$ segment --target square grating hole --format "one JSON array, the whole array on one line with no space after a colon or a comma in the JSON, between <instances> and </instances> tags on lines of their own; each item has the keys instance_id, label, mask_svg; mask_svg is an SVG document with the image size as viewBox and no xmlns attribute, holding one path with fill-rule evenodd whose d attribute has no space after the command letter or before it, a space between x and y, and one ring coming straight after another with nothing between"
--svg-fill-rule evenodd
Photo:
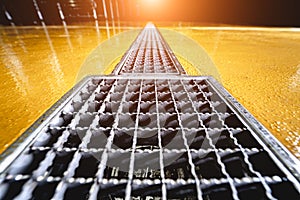
<instances>
[{"instance_id":1,"label":"square grating hole","mask_svg":"<svg viewBox=\"0 0 300 200\"><path fill-rule=\"evenodd\" d=\"M171 88L172 92L176 93L181 92L185 91L184 90L184 86L179 82L175 82L175 84L172 84L171 82Z\"/></svg>"},{"instance_id":2,"label":"square grating hole","mask_svg":"<svg viewBox=\"0 0 300 200\"><path fill-rule=\"evenodd\" d=\"M190 149L198 150L202 149L205 150L213 148L210 144L209 139L208 141L207 135L205 130L185 130L185 135L187 142L188 145Z\"/></svg>"},{"instance_id":3,"label":"square grating hole","mask_svg":"<svg viewBox=\"0 0 300 200\"><path fill-rule=\"evenodd\" d=\"M90 140L87 145L87 148L90 149L92 148L97 149L104 149L108 141L108 137L110 136L111 129L96 129L98 130L93 130L91 131L92 133Z\"/></svg>"},{"instance_id":4,"label":"square grating hole","mask_svg":"<svg viewBox=\"0 0 300 200\"><path fill-rule=\"evenodd\" d=\"M98 112L99 111L101 106L103 103L102 101L98 102L90 102L88 105L88 107L87 112L91 113Z\"/></svg>"},{"instance_id":5,"label":"square grating hole","mask_svg":"<svg viewBox=\"0 0 300 200\"><path fill-rule=\"evenodd\" d=\"M233 130L233 136L237 139L238 143L242 145L242 147L247 148L253 148L262 149L262 147L256 139L254 138L249 130L242 130L238 129L240 130Z\"/></svg>"},{"instance_id":6,"label":"square grating hole","mask_svg":"<svg viewBox=\"0 0 300 200\"><path fill-rule=\"evenodd\" d=\"M155 92L145 92L147 93L142 93L141 96L141 101L155 101L156 100L156 96Z\"/></svg>"},{"instance_id":7,"label":"square grating hole","mask_svg":"<svg viewBox=\"0 0 300 200\"><path fill-rule=\"evenodd\" d=\"M104 80L102 79L96 78L92 78L91 82L93 83L91 84L98 85Z\"/></svg>"},{"instance_id":8,"label":"square grating hole","mask_svg":"<svg viewBox=\"0 0 300 200\"><path fill-rule=\"evenodd\" d=\"M94 100L98 102L103 102L106 98L108 94L108 92L98 92L100 93L96 93L95 96Z\"/></svg>"},{"instance_id":9,"label":"square grating hole","mask_svg":"<svg viewBox=\"0 0 300 200\"><path fill-rule=\"evenodd\" d=\"M176 114L161 114L160 113L159 118L160 127L168 128L172 128L174 129L179 128L179 124L178 115Z\"/></svg>"},{"instance_id":10,"label":"square grating hole","mask_svg":"<svg viewBox=\"0 0 300 200\"><path fill-rule=\"evenodd\" d=\"M205 102L207 101L205 95L203 93L199 92L192 92L194 93L189 93L190 99L194 102Z\"/></svg>"},{"instance_id":11,"label":"square grating hole","mask_svg":"<svg viewBox=\"0 0 300 200\"><path fill-rule=\"evenodd\" d=\"M121 114L117 117L119 117L118 126L118 128L133 128L135 127L137 115L135 114Z\"/></svg>"},{"instance_id":12,"label":"square grating hole","mask_svg":"<svg viewBox=\"0 0 300 200\"><path fill-rule=\"evenodd\" d=\"M172 142L172 140L177 136L175 135L182 133L178 130L180 129L161 129L160 132L162 143L162 147L166 147L168 144Z\"/></svg>"},{"instance_id":13,"label":"square grating hole","mask_svg":"<svg viewBox=\"0 0 300 200\"><path fill-rule=\"evenodd\" d=\"M166 85L157 85L157 92L160 93L170 93L170 90L168 86Z\"/></svg>"},{"instance_id":14,"label":"square grating hole","mask_svg":"<svg viewBox=\"0 0 300 200\"><path fill-rule=\"evenodd\" d=\"M197 194L197 188L196 184L183 184L178 183L174 184L167 184L167 199L183 199L196 200L198 199Z\"/></svg>"},{"instance_id":15,"label":"square grating hole","mask_svg":"<svg viewBox=\"0 0 300 200\"><path fill-rule=\"evenodd\" d=\"M213 89L209 88L205 87L205 89L208 88L206 89L208 90L204 90L209 92L204 92L204 93L206 97L209 101L215 101L213 102L218 101L223 101L221 97L216 93L215 93Z\"/></svg>"},{"instance_id":16,"label":"square grating hole","mask_svg":"<svg viewBox=\"0 0 300 200\"><path fill-rule=\"evenodd\" d=\"M212 104L216 112L225 114L226 113L232 114L234 113L231 108L224 103L220 102L214 102L210 103Z\"/></svg>"},{"instance_id":17,"label":"square grating hole","mask_svg":"<svg viewBox=\"0 0 300 200\"><path fill-rule=\"evenodd\" d=\"M253 183L249 184L241 185L237 187L238 195L241 200L245 200L260 199L268 199L268 197L266 195L265 189L261 183Z\"/></svg>"},{"instance_id":18,"label":"square grating hole","mask_svg":"<svg viewBox=\"0 0 300 200\"><path fill-rule=\"evenodd\" d=\"M116 113L118 110L121 103L119 102L106 102L104 106L103 114L104 113Z\"/></svg>"},{"instance_id":19,"label":"square grating hole","mask_svg":"<svg viewBox=\"0 0 300 200\"><path fill-rule=\"evenodd\" d=\"M160 172L160 164L159 159L160 161L160 156L159 151L153 151L151 152L137 152L136 151L134 160L135 159L133 175L135 179L161 179Z\"/></svg>"},{"instance_id":20,"label":"square grating hole","mask_svg":"<svg viewBox=\"0 0 300 200\"><path fill-rule=\"evenodd\" d=\"M128 179L129 168L130 162L131 152L121 152L115 151L117 152L109 152L104 172L104 178L109 179L117 179L119 180L124 179Z\"/></svg>"},{"instance_id":21,"label":"square grating hole","mask_svg":"<svg viewBox=\"0 0 300 200\"><path fill-rule=\"evenodd\" d=\"M285 175L283 173L276 164L265 151L259 151L261 152L257 152L249 153L249 160L253 166L254 170L255 170L264 176L269 176L271 177L276 175L282 177Z\"/></svg>"},{"instance_id":22,"label":"square grating hole","mask_svg":"<svg viewBox=\"0 0 300 200\"><path fill-rule=\"evenodd\" d=\"M173 92L174 97L175 101L177 101L188 102L189 100L189 95L185 92L179 91L181 92Z\"/></svg>"},{"instance_id":23,"label":"square grating hole","mask_svg":"<svg viewBox=\"0 0 300 200\"><path fill-rule=\"evenodd\" d=\"M213 130L210 130L209 129L208 134L211 139L214 146L219 149L228 149L226 148L234 149L239 147L234 143L234 141L230 136L230 132L228 130L224 130L217 129Z\"/></svg>"},{"instance_id":24,"label":"square grating hole","mask_svg":"<svg viewBox=\"0 0 300 200\"><path fill-rule=\"evenodd\" d=\"M222 115L222 119L224 120L225 125L229 127L230 128L239 128L243 129L246 128L244 124L242 122L237 116L238 115L232 114L228 115Z\"/></svg>"},{"instance_id":25,"label":"square grating hole","mask_svg":"<svg viewBox=\"0 0 300 200\"><path fill-rule=\"evenodd\" d=\"M196 114L182 114L180 115L180 119L182 127L182 128L193 129L197 129L202 127L200 122L199 120L199 116Z\"/></svg>"},{"instance_id":26,"label":"square grating hole","mask_svg":"<svg viewBox=\"0 0 300 200\"><path fill-rule=\"evenodd\" d=\"M162 195L162 185L160 184L144 184L134 183L132 186L132 191L131 195L132 199L161 199Z\"/></svg>"},{"instance_id":27,"label":"square grating hole","mask_svg":"<svg viewBox=\"0 0 300 200\"><path fill-rule=\"evenodd\" d=\"M86 135L87 130L82 130L77 129L73 130L69 130L69 135L67 139L63 145L63 147L70 148L78 148L81 143L82 143L83 139Z\"/></svg>"},{"instance_id":28,"label":"square grating hole","mask_svg":"<svg viewBox=\"0 0 300 200\"><path fill-rule=\"evenodd\" d=\"M79 99L80 101L84 101L88 100L91 95L91 93L84 92L80 92L82 93L79 93Z\"/></svg>"},{"instance_id":29,"label":"square grating hole","mask_svg":"<svg viewBox=\"0 0 300 200\"><path fill-rule=\"evenodd\" d=\"M117 86L116 84L113 90L113 93L123 93L124 92L126 88L126 84L118 84Z\"/></svg>"},{"instance_id":30,"label":"square grating hole","mask_svg":"<svg viewBox=\"0 0 300 200\"><path fill-rule=\"evenodd\" d=\"M149 85L151 84L145 84L147 85L143 85L142 88L142 92L143 94L147 93L151 93L149 94L154 93L155 93L155 85L153 84Z\"/></svg>"},{"instance_id":31,"label":"square grating hole","mask_svg":"<svg viewBox=\"0 0 300 200\"><path fill-rule=\"evenodd\" d=\"M218 185L212 185L203 189L202 192L203 192L202 197L203 199L208 200L225 200L223 199L229 200L233 200L232 193L231 189L229 184L220 184Z\"/></svg>"},{"instance_id":32,"label":"square grating hole","mask_svg":"<svg viewBox=\"0 0 300 200\"><path fill-rule=\"evenodd\" d=\"M115 122L116 116L115 114L105 113L106 114L101 114L99 115L99 119L98 126L102 128L111 128Z\"/></svg>"},{"instance_id":33,"label":"square grating hole","mask_svg":"<svg viewBox=\"0 0 300 200\"><path fill-rule=\"evenodd\" d=\"M138 102L124 102L122 105L122 113L129 113L134 114L132 113L137 113L138 106Z\"/></svg>"},{"instance_id":34,"label":"square grating hole","mask_svg":"<svg viewBox=\"0 0 300 200\"><path fill-rule=\"evenodd\" d=\"M146 102L140 102L140 113L152 113L150 114L156 113L156 101L148 101ZM160 104L162 103L158 104L158 106L162 105Z\"/></svg>"},{"instance_id":35,"label":"square grating hole","mask_svg":"<svg viewBox=\"0 0 300 200\"><path fill-rule=\"evenodd\" d=\"M111 102L119 102L123 99L121 98L125 95L122 93L109 93L108 95L107 93L108 99L108 101ZM101 99L102 101L105 99Z\"/></svg>"},{"instance_id":36,"label":"square grating hole","mask_svg":"<svg viewBox=\"0 0 300 200\"><path fill-rule=\"evenodd\" d=\"M182 179L186 180L192 178L191 167L189 164L188 156L187 153L167 152L165 153L163 153L163 161L165 166L164 168L165 178L175 180Z\"/></svg>"},{"instance_id":37,"label":"square grating hole","mask_svg":"<svg viewBox=\"0 0 300 200\"><path fill-rule=\"evenodd\" d=\"M190 84L184 84L187 91L190 92L195 92L200 93L201 91L200 87L198 85Z\"/></svg>"},{"instance_id":38,"label":"square grating hole","mask_svg":"<svg viewBox=\"0 0 300 200\"><path fill-rule=\"evenodd\" d=\"M68 168L68 167L72 160L75 153L74 151L68 152L70 151L57 151L56 153L55 151L55 156L53 161L51 165L47 168L47 172L49 173L49 176L58 177L63 177L64 175L64 174Z\"/></svg>"},{"instance_id":39,"label":"square grating hole","mask_svg":"<svg viewBox=\"0 0 300 200\"><path fill-rule=\"evenodd\" d=\"M214 112L209 102L205 101L206 102L197 102L195 103L196 111L200 113L211 114Z\"/></svg>"},{"instance_id":40,"label":"square grating hole","mask_svg":"<svg viewBox=\"0 0 300 200\"><path fill-rule=\"evenodd\" d=\"M157 114L144 114L142 113L138 115L138 127L141 128L151 128L149 129L157 128L157 123L158 125L157 118Z\"/></svg>"},{"instance_id":41,"label":"square grating hole","mask_svg":"<svg viewBox=\"0 0 300 200\"><path fill-rule=\"evenodd\" d=\"M92 152L82 152L80 153L81 157L79 163L76 169L75 170L74 177L77 178L82 178L80 177L87 178L94 178L98 170L98 166L99 166L101 160L102 152L90 153Z\"/></svg>"},{"instance_id":42,"label":"square grating hole","mask_svg":"<svg viewBox=\"0 0 300 200\"><path fill-rule=\"evenodd\" d=\"M88 113L90 114L81 114L80 117L79 122L76 126L76 128L80 127L81 128L86 128L90 127L95 119L97 114L92 114Z\"/></svg>"},{"instance_id":43,"label":"square grating hole","mask_svg":"<svg viewBox=\"0 0 300 200\"><path fill-rule=\"evenodd\" d=\"M127 183L125 182L117 183L117 184L113 182L110 182L106 183L102 183L100 186L99 191L97 197L97 199L102 200L119 199L123 199L125 196L126 187Z\"/></svg>"},{"instance_id":44,"label":"square grating hole","mask_svg":"<svg viewBox=\"0 0 300 200\"><path fill-rule=\"evenodd\" d=\"M249 165L245 162L245 158L243 154L240 152L221 152L223 153L219 153L221 157L221 159L225 166L227 173L232 177L236 178L251 177L255 177L256 175L251 172L249 168Z\"/></svg>"},{"instance_id":45,"label":"square grating hole","mask_svg":"<svg viewBox=\"0 0 300 200\"><path fill-rule=\"evenodd\" d=\"M184 143L183 135L181 130L170 130L162 129L160 133L161 133L161 135L162 145L163 149L174 150L186 149L186 147Z\"/></svg>"},{"instance_id":46,"label":"square grating hole","mask_svg":"<svg viewBox=\"0 0 300 200\"><path fill-rule=\"evenodd\" d=\"M65 192L63 199L67 200L80 199L88 199L89 195L89 192L91 188L92 184L92 183L83 184L77 183L69 183Z\"/></svg>"},{"instance_id":47,"label":"square grating hole","mask_svg":"<svg viewBox=\"0 0 300 200\"><path fill-rule=\"evenodd\" d=\"M195 170L198 178L201 179L210 179L215 178L219 179L221 178L225 178L221 170L221 167L218 162L216 154L213 152L204 152L201 151L197 152L192 152L192 159L195 166Z\"/></svg>"},{"instance_id":48,"label":"square grating hole","mask_svg":"<svg viewBox=\"0 0 300 200\"><path fill-rule=\"evenodd\" d=\"M112 87L112 85L108 84L106 85L104 85L100 86L100 91L98 92L103 92L110 91Z\"/></svg>"},{"instance_id":49,"label":"square grating hole","mask_svg":"<svg viewBox=\"0 0 300 200\"><path fill-rule=\"evenodd\" d=\"M114 137L112 147L114 149L128 149L132 147L133 141L133 137L135 133L135 129L115 129L114 132Z\"/></svg>"},{"instance_id":50,"label":"square grating hole","mask_svg":"<svg viewBox=\"0 0 300 200\"><path fill-rule=\"evenodd\" d=\"M170 102L168 101L172 101L172 94L170 93L158 93L157 96L158 101L164 102L166 101Z\"/></svg>"},{"instance_id":51,"label":"square grating hole","mask_svg":"<svg viewBox=\"0 0 300 200\"><path fill-rule=\"evenodd\" d=\"M158 105L158 112L161 113L171 113L169 114L173 113L176 113L175 107L173 102L160 102Z\"/></svg>"},{"instance_id":52,"label":"square grating hole","mask_svg":"<svg viewBox=\"0 0 300 200\"><path fill-rule=\"evenodd\" d=\"M158 133L158 129L152 129L146 128L148 129L143 129L139 128L137 131L137 138L136 149L152 149L159 148Z\"/></svg>"},{"instance_id":53,"label":"square grating hole","mask_svg":"<svg viewBox=\"0 0 300 200\"><path fill-rule=\"evenodd\" d=\"M56 189L59 182L57 181L50 182L44 181L40 181L42 182L38 182L37 185L33 191L32 195L32 199L50 199L54 196L55 192Z\"/></svg>"},{"instance_id":54,"label":"square grating hole","mask_svg":"<svg viewBox=\"0 0 300 200\"><path fill-rule=\"evenodd\" d=\"M203 125L207 128L213 129L218 128L220 129L221 128L224 126L223 122L222 122L217 114L202 114L204 115L200 115L200 119L202 120Z\"/></svg>"},{"instance_id":55,"label":"square grating hole","mask_svg":"<svg viewBox=\"0 0 300 200\"><path fill-rule=\"evenodd\" d=\"M139 92L134 92L136 93L126 93L125 96L125 101L138 102L139 100L140 95Z\"/></svg>"},{"instance_id":56,"label":"square grating hole","mask_svg":"<svg viewBox=\"0 0 300 200\"><path fill-rule=\"evenodd\" d=\"M178 112L183 113L195 113L194 108L192 104L193 103L188 102L184 102L180 101L182 102L176 102L176 104Z\"/></svg>"},{"instance_id":57,"label":"square grating hole","mask_svg":"<svg viewBox=\"0 0 300 200\"><path fill-rule=\"evenodd\" d=\"M138 93L140 90L140 85L136 85L135 84L131 85L128 85L128 92L131 93Z\"/></svg>"}]
</instances>

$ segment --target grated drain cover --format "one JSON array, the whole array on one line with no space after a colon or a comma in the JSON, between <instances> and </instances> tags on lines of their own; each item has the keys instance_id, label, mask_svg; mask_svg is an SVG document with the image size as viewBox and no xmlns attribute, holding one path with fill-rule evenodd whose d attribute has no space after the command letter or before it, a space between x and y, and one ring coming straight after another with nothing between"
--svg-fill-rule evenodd
<instances>
[{"instance_id":1,"label":"grated drain cover","mask_svg":"<svg viewBox=\"0 0 300 200\"><path fill-rule=\"evenodd\" d=\"M162 47L156 48L157 52L165 48L172 59L172 69L162 77L157 75L157 68L148 73L145 63L142 71L134 71L136 65L132 65L134 69L126 69L127 61L123 60L115 70L115 76L92 76L85 79L67 94L1 156L0 199L148 199L299 199L300 190L299 177L299 162L291 155L229 94L212 77L193 77L185 76L182 67L178 65L156 29L150 25L141 33L151 39L137 39L127 56L136 48L137 41L154 41L153 34L149 36L147 28L159 39ZM144 53L148 51L147 47L140 50ZM143 55L142 60L148 57Z\"/></svg>"},{"instance_id":2,"label":"grated drain cover","mask_svg":"<svg viewBox=\"0 0 300 200\"><path fill-rule=\"evenodd\" d=\"M141 32L133 43L128 51L124 55L121 62L117 65L113 73L117 75L142 74L154 74L158 75L165 74L171 74L175 75L186 74L183 68L168 45L165 41L160 33L153 24L148 24Z\"/></svg>"}]
</instances>

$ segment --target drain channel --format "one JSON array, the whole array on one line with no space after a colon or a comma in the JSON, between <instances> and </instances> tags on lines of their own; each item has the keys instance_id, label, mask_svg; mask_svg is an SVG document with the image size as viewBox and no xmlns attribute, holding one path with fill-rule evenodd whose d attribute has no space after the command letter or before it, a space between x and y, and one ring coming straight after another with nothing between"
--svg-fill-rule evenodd
<instances>
[{"instance_id":1,"label":"drain channel","mask_svg":"<svg viewBox=\"0 0 300 200\"><path fill-rule=\"evenodd\" d=\"M157 30L153 25L148 25L138 37L115 70L113 76L95 76L87 77L65 96L13 145L1 156L0 199L171 199L299 199L300 188L299 179L299 162L291 155L228 93L211 77L187 77L183 69Z\"/></svg>"}]
</instances>

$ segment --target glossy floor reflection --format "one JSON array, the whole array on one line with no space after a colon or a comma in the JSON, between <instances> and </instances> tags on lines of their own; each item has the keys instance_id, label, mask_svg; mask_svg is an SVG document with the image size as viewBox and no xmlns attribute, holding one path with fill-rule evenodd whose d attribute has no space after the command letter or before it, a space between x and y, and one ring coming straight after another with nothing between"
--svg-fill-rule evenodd
<instances>
[{"instance_id":1,"label":"glossy floor reflection","mask_svg":"<svg viewBox=\"0 0 300 200\"><path fill-rule=\"evenodd\" d=\"M296 29L267 29L228 27L207 28L194 26L194 27L182 26L165 27L179 32L193 39L205 49L217 67L223 84L228 91L235 97L286 146L300 159L300 142L299 138L300 111L299 107L300 103L300 32ZM0 113L0 150L2 151L30 126L33 122L74 85L81 66L90 52L103 42L117 33L131 29L123 27L119 29L108 29L100 27L99 32L92 26L60 26L58 27L0 27L0 71L1 80ZM187 71L193 74L195 70L187 69ZM171 38L165 37L168 43Z\"/></svg>"},{"instance_id":2,"label":"glossy floor reflection","mask_svg":"<svg viewBox=\"0 0 300 200\"><path fill-rule=\"evenodd\" d=\"M175 29L195 40L204 47L218 68L224 87L243 105L290 150L300 159L300 58L300 29L243 28L233 27L207 28L196 27L192 28L182 28Z\"/></svg>"},{"instance_id":3,"label":"glossy floor reflection","mask_svg":"<svg viewBox=\"0 0 300 200\"><path fill-rule=\"evenodd\" d=\"M74 85L76 81L76 77L80 67L89 53L101 43L114 35L127 29L111 30L113 29L99 28L99 35L94 28L90 26L74 27L68 27L68 31L63 27L51 27L0 27L0 59L1 93L0 100L1 104L0 113L0 125L1 129L0 140L0 151L3 150L21 134L42 114Z\"/></svg>"}]
</instances>

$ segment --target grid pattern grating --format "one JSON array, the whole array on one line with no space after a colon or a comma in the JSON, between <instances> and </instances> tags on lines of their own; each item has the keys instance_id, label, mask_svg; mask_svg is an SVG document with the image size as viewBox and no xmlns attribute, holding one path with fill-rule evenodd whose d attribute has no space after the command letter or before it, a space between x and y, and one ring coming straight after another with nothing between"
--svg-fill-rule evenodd
<instances>
[{"instance_id":1,"label":"grid pattern grating","mask_svg":"<svg viewBox=\"0 0 300 200\"><path fill-rule=\"evenodd\" d=\"M11 199L15 197L22 199L122 199L138 198L143 199L288 199L299 199L299 189L297 183L262 142L255 137L255 133L232 107L223 98L214 88L212 82L205 78L179 77L164 79L126 79L119 77L89 78L81 89L68 100L65 105L53 118L49 119L31 143L3 174L1 178L2 199Z\"/></svg>"},{"instance_id":2,"label":"grid pattern grating","mask_svg":"<svg viewBox=\"0 0 300 200\"><path fill-rule=\"evenodd\" d=\"M139 35L114 71L114 76L98 76L88 77L76 86L26 132L9 148L0 157L0 199L119 199L145 199L200 199L208 200L229 199L282 199L297 200L300 195L300 164L229 94L212 77L198 77L178 76L186 73L154 25L149 24Z\"/></svg>"},{"instance_id":3,"label":"grid pattern grating","mask_svg":"<svg viewBox=\"0 0 300 200\"><path fill-rule=\"evenodd\" d=\"M113 73L123 75L142 73L143 74L175 74L173 75L186 74L183 68L179 62L170 48L154 25L149 24L144 28L133 43L130 48L124 56L122 60L116 68Z\"/></svg>"}]
</instances>

